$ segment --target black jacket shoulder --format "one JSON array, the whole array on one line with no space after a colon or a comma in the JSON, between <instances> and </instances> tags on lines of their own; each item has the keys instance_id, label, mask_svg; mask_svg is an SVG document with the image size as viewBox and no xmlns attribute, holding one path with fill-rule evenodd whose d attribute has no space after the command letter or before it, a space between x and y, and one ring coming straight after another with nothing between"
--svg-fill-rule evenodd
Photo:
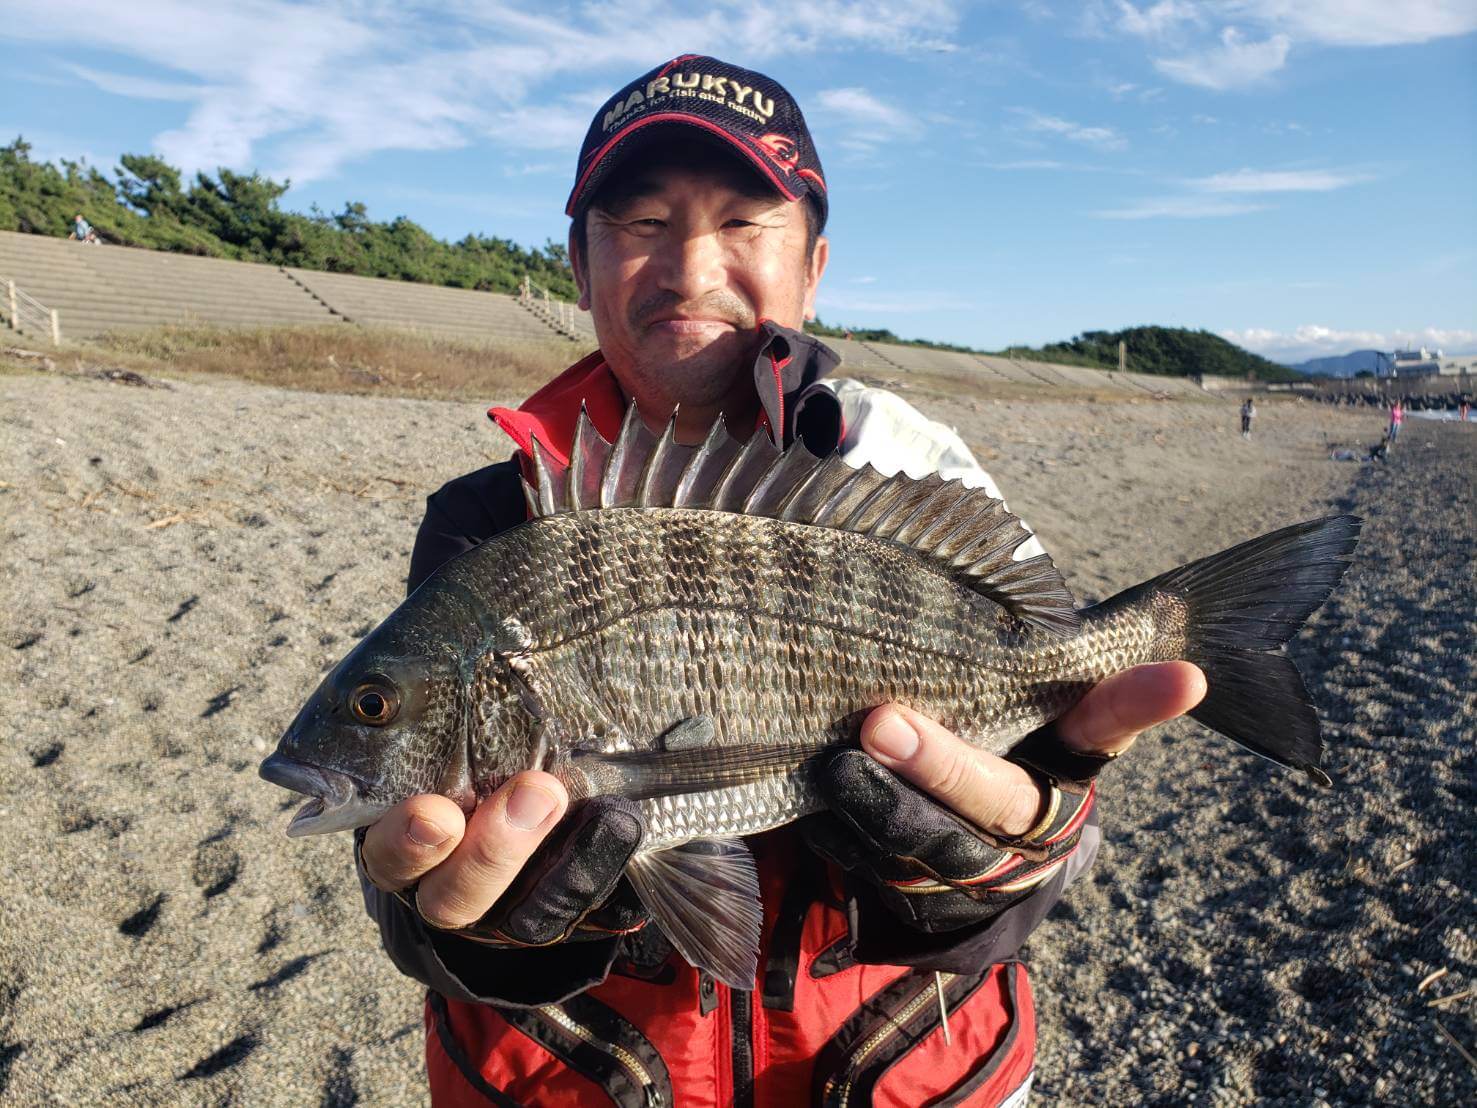
<instances>
[{"instance_id":1,"label":"black jacket shoulder","mask_svg":"<svg viewBox=\"0 0 1477 1108\"><path fill-rule=\"evenodd\" d=\"M419 528L412 553L406 592L412 592L445 562L527 519L527 509L519 464L514 457L459 477L449 482L427 498L426 514Z\"/></svg>"}]
</instances>

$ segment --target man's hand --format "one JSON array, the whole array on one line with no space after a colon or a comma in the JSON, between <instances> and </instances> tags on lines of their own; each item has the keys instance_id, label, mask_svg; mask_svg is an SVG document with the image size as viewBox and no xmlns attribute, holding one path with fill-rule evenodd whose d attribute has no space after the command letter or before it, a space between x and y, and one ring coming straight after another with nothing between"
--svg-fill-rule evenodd
<instances>
[{"instance_id":1,"label":"man's hand","mask_svg":"<svg viewBox=\"0 0 1477 1108\"><path fill-rule=\"evenodd\" d=\"M551 774L531 770L516 776L479 804L468 819L455 802L438 795L415 795L395 806L366 832L360 854L368 880L386 892L401 893L417 883L413 903L424 920L436 928L454 930L480 923L476 936L517 945L541 945L567 938L588 914L610 898L630 856L639 845L644 829L635 804L608 798L587 803L569 820L561 824L570 802L564 786ZM640 916L617 906L608 926L592 928L591 938L640 924Z\"/></svg>"},{"instance_id":2,"label":"man's hand","mask_svg":"<svg viewBox=\"0 0 1477 1108\"><path fill-rule=\"evenodd\" d=\"M862 748L879 762L987 832L1013 839L1028 831L1041 818L1041 792L1032 776L1018 764L975 749L926 717L895 704L876 709L863 724L861 735ZM1195 707L1205 695L1206 681L1199 668L1185 661L1140 666L1115 675L1098 685L1055 723L1055 733L1067 748L1078 753L1115 756L1126 751L1143 731L1179 716Z\"/></svg>"},{"instance_id":3,"label":"man's hand","mask_svg":"<svg viewBox=\"0 0 1477 1108\"><path fill-rule=\"evenodd\" d=\"M814 818L806 827L807 838L817 850L878 888L887 907L915 927L926 932L948 931L983 922L1036 887L1076 845L1089 792L1081 781L1047 789L1039 777L1017 763L975 749L932 720L897 704L872 711L861 727L862 751L843 752L822 766L816 780L833 813ZM1206 689L1204 675L1192 664L1178 662L1138 667L1104 681L1058 721L1038 750L1066 748L1093 768L1075 777L1091 777L1102 759L1123 753L1145 729L1180 715L1197 705Z\"/></svg>"}]
</instances>

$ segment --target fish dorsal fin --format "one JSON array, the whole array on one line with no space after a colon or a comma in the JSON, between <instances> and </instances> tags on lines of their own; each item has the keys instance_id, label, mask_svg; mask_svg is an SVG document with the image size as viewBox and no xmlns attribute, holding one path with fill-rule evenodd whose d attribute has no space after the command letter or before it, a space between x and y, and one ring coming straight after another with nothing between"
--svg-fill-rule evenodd
<instances>
[{"instance_id":1,"label":"fish dorsal fin","mask_svg":"<svg viewBox=\"0 0 1477 1108\"><path fill-rule=\"evenodd\" d=\"M660 436L654 435L631 404L615 443L606 442L582 408L568 465L535 440L532 451L532 480L524 482L531 513L536 518L562 512L625 507L672 507L737 512L870 535L911 548L968 587L992 600L1027 624L1058 634L1074 634L1081 625L1072 594L1047 554L1016 560L1015 550L1032 536L998 498L933 474L917 480L900 473L888 478L872 467L852 468L836 453L820 459L798 441L782 453L761 430L740 445L719 419L699 447L675 442L675 415Z\"/></svg>"}]
</instances>

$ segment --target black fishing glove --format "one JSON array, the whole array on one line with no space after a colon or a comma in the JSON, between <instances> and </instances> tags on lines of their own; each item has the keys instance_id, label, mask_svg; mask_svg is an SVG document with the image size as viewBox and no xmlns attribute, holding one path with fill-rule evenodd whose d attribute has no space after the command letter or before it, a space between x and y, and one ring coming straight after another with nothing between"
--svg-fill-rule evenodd
<instances>
[{"instance_id":1,"label":"black fishing glove","mask_svg":"<svg viewBox=\"0 0 1477 1108\"><path fill-rule=\"evenodd\" d=\"M877 889L884 904L910 926L927 933L948 932L984 922L1033 891L1077 845L1093 796L1091 779L1070 778L1038 767L1035 761L1018 757L1042 786L1044 805L1039 823L1019 839L1009 840L985 832L895 775L860 750L840 750L819 767L815 781L832 812L807 820L804 833L813 849ZM1049 735L1034 746L1061 746ZM1089 769L1087 763L1071 764L1074 772ZM1031 736L1017 750L1034 741ZM1090 759L1100 766L1105 759Z\"/></svg>"},{"instance_id":2,"label":"black fishing glove","mask_svg":"<svg viewBox=\"0 0 1477 1108\"><path fill-rule=\"evenodd\" d=\"M643 927L648 917L628 882L620 881L625 867L642 840L645 828L637 805L630 800L604 796L583 803L554 829L525 865L509 889L478 922L451 933L501 948L543 946L564 941L587 941L611 938ZM405 905L415 908L413 886L397 894Z\"/></svg>"}]
</instances>

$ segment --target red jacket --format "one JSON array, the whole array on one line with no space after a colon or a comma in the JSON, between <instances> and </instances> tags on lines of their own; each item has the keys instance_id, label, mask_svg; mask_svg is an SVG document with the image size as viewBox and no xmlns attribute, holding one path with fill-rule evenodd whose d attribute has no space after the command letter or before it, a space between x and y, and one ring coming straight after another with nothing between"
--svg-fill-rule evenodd
<instances>
[{"instance_id":1,"label":"red jacket","mask_svg":"<svg viewBox=\"0 0 1477 1108\"><path fill-rule=\"evenodd\" d=\"M397 966L428 985L426 1058L433 1102L438 1105L755 1105L986 1105L1023 1103L1034 1071L1034 1012L1025 967L1015 958L1019 946L1097 851L1096 815L1088 803L1073 827L1078 849L1036 891L976 928L937 936L910 931L864 887L853 887L809 851L791 828L753 837L766 913L759 979L753 992L730 990L681 960L654 926L624 937L530 949L495 949L429 928L396 900L363 883L367 905ZM431 496L412 559L412 590L444 561L526 518L516 459L461 477ZM526 450L531 435L558 451L567 450L581 402L604 434L615 436L625 402L598 353L581 361L515 411L495 409L489 414ZM796 413L798 397L835 362L819 343L784 358L761 356L754 371L767 425L822 452L837 447L842 433L839 414L821 402ZM939 983L949 1012L947 1043L940 1019Z\"/></svg>"}]
</instances>

